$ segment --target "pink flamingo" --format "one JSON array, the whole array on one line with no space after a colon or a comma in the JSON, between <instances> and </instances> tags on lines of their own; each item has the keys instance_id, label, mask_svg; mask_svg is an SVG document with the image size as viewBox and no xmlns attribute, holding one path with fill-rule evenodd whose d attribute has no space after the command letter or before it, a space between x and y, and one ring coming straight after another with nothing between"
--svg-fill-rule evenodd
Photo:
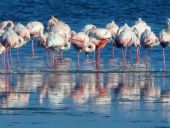
<instances>
[{"instance_id":1,"label":"pink flamingo","mask_svg":"<svg viewBox=\"0 0 170 128\"><path fill-rule=\"evenodd\" d=\"M106 29L108 29L112 35L112 40L113 44L112 51L112 57L114 57L114 49L115 41L115 37L119 28L119 26L113 21L115 20L111 21L110 23L106 24Z\"/></svg>"},{"instance_id":2,"label":"pink flamingo","mask_svg":"<svg viewBox=\"0 0 170 128\"><path fill-rule=\"evenodd\" d=\"M39 42L40 45L48 50L53 50L51 51L58 50L62 50L64 51L69 49L71 44L67 41L60 35L56 32L53 31L48 33L43 33L43 30L42 29L40 30L39 39L38 38ZM53 68L55 64L54 65L55 61L54 63L55 59L54 58L54 54L53 52L53 57L52 57L53 59ZM47 57L48 59L48 54Z\"/></svg>"},{"instance_id":3,"label":"pink flamingo","mask_svg":"<svg viewBox=\"0 0 170 128\"><path fill-rule=\"evenodd\" d=\"M166 71L165 55L165 48L170 45L170 20L168 17L167 22L168 28L161 31L159 35L159 36L160 43L162 47L163 59L163 70Z\"/></svg>"},{"instance_id":4,"label":"pink flamingo","mask_svg":"<svg viewBox=\"0 0 170 128\"><path fill-rule=\"evenodd\" d=\"M126 51L127 47L133 46L133 45L135 46L140 45L139 39L137 38L135 34L130 27L126 24L123 25L125 26L120 27L115 38L115 42L117 47L122 47L123 49L123 66L125 66L126 62ZM131 56L130 57L131 59ZM132 62L131 63L132 65Z\"/></svg>"},{"instance_id":5,"label":"pink flamingo","mask_svg":"<svg viewBox=\"0 0 170 128\"><path fill-rule=\"evenodd\" d=\"M2 35L0 39L0 41L4 47L5 46L7 49L7 57L8 68L10 69L9 59L8 58L9 58L8 55L8 48L12 48L13 47L19 42L19 38L17 34L16 34L12 28L8 28ZM12 56L10 53L11 57L11 64L12 62ZM10 52L11 54L11 49Z\"/></svg>"},{"instance_id":6,"label":"pink flamingo","mask_svg":"<svg viewBox=\"0 0 170 128\"><path fill-rule=\"evenodd\" d=\"M30 34L28 30L23 24L19 23L14 26L14 30L18 36L19 38L19 39L18 43L14 46L12 47L17 48L17 64L19 61L18 48L26 44L30 39Z\"/></svg>"},{"instance_id":7,"label":"pink flamingo","mask_svg":"<svg viewBox=\"0 0 170 128\"><path fill-rule=\"evenodd\" d=\"M141 41L140 39L142 45L144 46L145 50L145 55L146 67L147 65L147 59L146 48L150 47L149 48L156 46L160 44L159 40L156 36L150 29L147 29L143 32L145 33L142 33L141 37Z\"/></svg>"},{"instance_id":8,"label":"pink flamingo","mask_svg":"<svg viewBox=\"0 0 170 128\"><path fill-rule=\"evenodd\" d=\"M94 29L96 29L96 26L92 24L88 24L86 25L85 25L81 31L83 32L87 35L89 35L90 32Z\"/></svg>"},{"instance_id":9,"label":"pink flamingo","mask_svg":"<svg viewBox=\"0 0 170 128\"><path fill-rule=\"evenodd\" d=\"M88 35L87 35L83 32L78 32L80 33L76 33L73 37L71 37L69 41L70 41L77 51L77 58L78 64L78 68L80 68L80 54L79 56L80 52L80 51L84 51L84 44L87 42L89 42L89 38Z\"/></svg>"},{"instance_id":10,"label":"pink flamingo","mask_svg":"<svg viewBox=\"0 0 170 128\"><path fill-rule=\"evenodd\" d=\"M53 25L58 27L56 28L58 29L54 29L58 31L57 32L61 34L61 36L67 40L68 41L71 37L71 30L70 26L62 21L59 20L53 16L52 16L50 20L48 22L48 28L51 28Z\"/></svg>"},{"instance_id":11,"label":"pink flamingo","mask_svg":"<svg viewBox=\"0 0 170 128\"><path fill-rule=\"evenodd\" d=\"M94 42L96 46L97 53L96 68L99 69L100 65L100 49L106 47L104 46L108 43L112 36L109 30L108 30L104 28L92 28L89 33L89 37L92 38L94 39L92 40L96 40Z\"/></svg>"},{"instance_id":12,"label":"pink flamingo","mask_svg":"<svg viewBox=\"0 0 170 128\"><path fill-rule=\"evenodd\" d=\"M30 36L34 37L32 36L34 36L38 37L41 29L45 30L44 29L44 26L41 22L37 21L33 21L29 22L26 26L26 27L28 30L30 34ZM34 56L34 47L33 38L32 41L32 56Z\"/></svg>"},{"instance_id":13,"label":"pink flamingo","mask_svg":"<svg viewBox=\"0 0 170 128\"><path fill-rule=\"evenodd\" d=\"M142 34L146 29L151 30L150 26L148 26L146 22L144 22L141 18L137 18L139 19L134 23L136 24L132 26L132 30L134 31L140 41L140 39ZM136 56L136 60L139 61L140 57L140 52L139 47L137 47Z\"/></svg>"}]
</instances>

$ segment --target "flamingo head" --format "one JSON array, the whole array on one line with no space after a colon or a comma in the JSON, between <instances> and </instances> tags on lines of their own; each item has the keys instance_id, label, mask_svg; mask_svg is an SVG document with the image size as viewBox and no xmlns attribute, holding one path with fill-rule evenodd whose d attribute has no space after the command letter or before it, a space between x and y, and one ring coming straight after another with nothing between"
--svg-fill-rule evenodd
<instances>
[{"instance_id":1,"label":"flamingo head","mask_svg":"<svg viewBox=\"0 0 170 128\"><path fill-rule=\"evenodd\" d=\"M53 25L57 25L59 21L56 17L52 16L51 17L51 18L48 22L48 29Z\"/></svg>"},{"instance_id":2,"label":"flamingo head","mask_svg":"<svg viewBox=\"0 0 170 128\"><path fill-rule=\"evenodd\" d=\"M87 54L91 52L94 52L96 49L96 45L94 43L90 42L86 42L84 47L84 51L86 55Z\"/></svg>"}]
</instances>

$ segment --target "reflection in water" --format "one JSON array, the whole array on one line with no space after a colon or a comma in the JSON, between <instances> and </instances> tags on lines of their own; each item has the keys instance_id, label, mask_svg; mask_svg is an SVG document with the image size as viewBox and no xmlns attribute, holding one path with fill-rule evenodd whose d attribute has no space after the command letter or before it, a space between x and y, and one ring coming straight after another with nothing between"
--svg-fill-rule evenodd
<instances>
[{"instance_id":1,"label":"reflection in water","mask_svg":"<svg viewBox=\"0 0 170 128\"><path fill-rule=\"evenodd\" d=\"M100 114L109 115L115 109L128 113L126 116L131 116L131 114L127 111L136 109L143 110L142 105L146 109L155 109L156 107L155 103L159 103L165 111L162 111L162 115L168 119L169 115L167 108L170 104L170 93L166 86L167 82L163 83L165 84L163 87L160 77L156 77L149 72L133 72L105 73L88 73L90 72L77 73L53 72L55 73L43 72L45 73L21 74L2 74L0 77L0 105L1 111L9 112L13 112L16 108L19 110L23 108L37 108L46 107L52 109L56 109L68 107L73 108L79 112L85 111L88 112L92 112ZM58 62L57 68L64 69L69 68L71 63L68 58L65 62ZM151 110L150 115L154 115ZM115 104L117 107L116 109ZM10 111L7 110L10 109Z\"/></svg>"}]
</instances>

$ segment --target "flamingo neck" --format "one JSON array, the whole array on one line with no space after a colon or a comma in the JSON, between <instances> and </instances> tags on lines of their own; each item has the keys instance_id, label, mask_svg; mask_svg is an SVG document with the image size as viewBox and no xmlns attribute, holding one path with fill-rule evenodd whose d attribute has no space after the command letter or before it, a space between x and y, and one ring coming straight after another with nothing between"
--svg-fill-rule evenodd
<instances>
[{"instance_id":1,"label":"flamingo neck","mask_svg":"<svg viewBox=\"0 0 170 128\"><path fill-rule=\"evenodd\" d=\"M107 44L108 40L109 39L101 39L98 44L97 47L98 48L102 48Z\"/></svg>"}]
</instances>

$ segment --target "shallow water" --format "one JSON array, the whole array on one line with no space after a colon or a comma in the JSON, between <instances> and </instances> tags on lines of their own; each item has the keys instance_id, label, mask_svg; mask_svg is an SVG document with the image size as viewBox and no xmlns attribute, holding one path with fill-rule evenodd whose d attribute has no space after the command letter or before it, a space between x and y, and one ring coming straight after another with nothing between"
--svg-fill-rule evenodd
<instances>
[{"instance_id":1,"label":"shallow water","mask_svg":"<svg viewBox=\"0 0 170 128\"><path fill-rule=\"evenodd\" d=\"M170 120L169 119L169 107L170 95L169 78L163 74L152 75L150 72L137 73L129 72L127 73L42 73L1 75L0 78L1 87L0 100L0 105L1 127L52 127L56 126L61 127L106 127L124 127L126 124L126 127L169 127Z\"/></svg>"},{"instance_id":2,"label":"shallow water","mask_svg":"<svg viewBox=\"0 0 170 128\"><path fill-rule=\"evenodd\" d=\"M122 62L121 49L114 48L114 57L112 57L112 45L110 42L101 52L101 67L97 71L93 59L93 54L90 54L88 60L82 52L80 56L81 65L80 69L77 69L77 60L76 51L72 48L64 53L64 60L58 59L54 69L51 68L51 63L47 63L46 51L38 46L34 38L35 51L35 55L32 59L31 46L31 42L19 49L19 63L17 63L16 53L16 49L12 49L13 63L10 70L1 68L0 73L0 127L35 127L39 128L54 127L73 128L86 127L96 127L100 128L107 127L127 127L131 128L135 127L146 128L159 128L164 127L168 128L170 125L170 101L170 95L169 90L170 76L169 72L170 68L170 60L168 56L170 52L169 48L166 49L166 57L167 72L162 72L162 50L160 46L147 50L148 57L146 66L143 49L141 49L141 60L138 62L135 61L135 49L132 49L133 59L133 65L130 64L129 51L127 51L127 63L126 67L122 67ZM100 27L104 27L104 25L114 19L117 24L121 25L126 22L130 25L133 25L135 20L139 17L143 18L152 28L154 32L158 35L159 31L166 27L166 18L170 16L170 2L167 0L148 1L128 0L85 1L85 0L78 1L74 0L71 1L67 0L63 1L59 0L5 0L0 3L0 14L1 20L5 20L9 19L14 20L15 23L20 22L25 24L30 21L34 20L38 20L42 22L47 26L47 22L51 15L55 16L69 24L73 30L80 31L85 24L92 23Z\"/></svg>"}]
</instances>

